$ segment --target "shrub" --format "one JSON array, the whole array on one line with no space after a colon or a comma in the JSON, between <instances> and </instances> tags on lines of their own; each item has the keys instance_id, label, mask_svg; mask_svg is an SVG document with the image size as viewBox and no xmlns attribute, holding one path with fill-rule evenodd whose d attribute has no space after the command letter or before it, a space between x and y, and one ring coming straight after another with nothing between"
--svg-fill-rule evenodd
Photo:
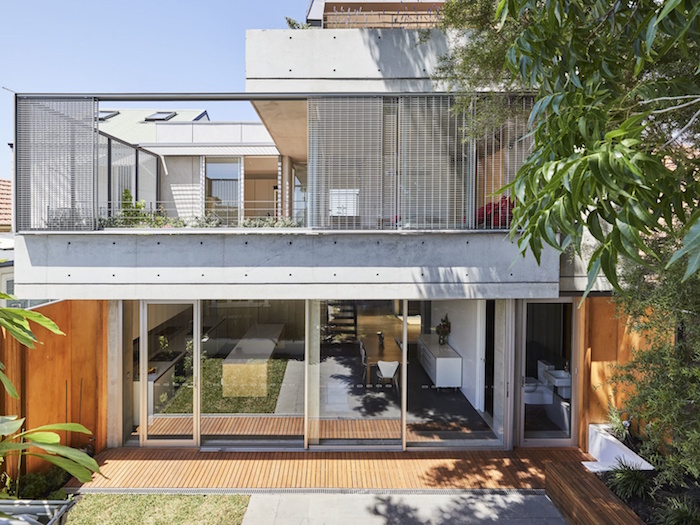
<instances>
[{"instance_id":1,"label":"shrub","mask_svg":"<svg viewBox=\"0 0 700 525\"><path fill-rule=\"evenodd\" d=\"M700 506L688 497L672 497L667 500L657 513L656 517L660 525L700 525Z\"/></svg>"},{"instance_id":2,"label":"shrub","mask_svg":"<svg viewBox=\"0 0 700 525\"><path fill-rule=\"evenodd\" d=\"M683 264L675 264L667 268L666 263L677 246L671 238L654 240L653 247L658 259L647 257L648 266L632 265L626 267L622 277L625 287L616 299L622 312L628 316L632 328L642 334L646 341L646 347L635 349L630 361L617 367L612 379L617 389L625 394L625 408L629 419L639 423L638 432L643 439L639 452L659 470L658 484L682 485L685 477L700 479L700 355L700 271L683 281Z\"/></svg>"},{"instance_id":3,"label":"shrub","mask_svg":"<svg viewBox=\"0 0 700 525\"><path fill-rule=\"evenodd\" d=\"M20 477L18 496L23 499L40 499L46 495L47 491L46 474L39 472L32 472Z\"/></svg>"},{"instance_id":4,"label":"shrub","mask_svg":"<svg viewBox=\"0 0 700 525\"><path fill-rule=\"evenodd\" d=\"M634 499L647 499L651 485L651 481L646 472L635 468L635 467L620 460L617 465L611 472L609 484L614 493L624 501L628 502Z\"/></svg>"}]
</instances>

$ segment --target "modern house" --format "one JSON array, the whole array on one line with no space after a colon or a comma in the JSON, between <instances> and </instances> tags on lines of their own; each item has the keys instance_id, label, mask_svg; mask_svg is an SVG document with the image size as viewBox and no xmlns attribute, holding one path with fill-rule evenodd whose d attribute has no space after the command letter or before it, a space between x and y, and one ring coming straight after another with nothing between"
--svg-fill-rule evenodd
<instances>
[{"instance_id":1,"label":"modern house","mask_svg":"<svg viewBox=\"0 0 700 525\"><path fill-rule=\"evenodd\" d=\"M580 305L586 282L585 264L547 248L538 266L531 254L522 259L508 235L513 198L495 192L513 179L529 148L525 118L531 100L513 95L514 118L477 138L465 131L474 114L453 112L454 100L431 76L441 55L449 51L449 39L432 28L441 2L312 2L308 11L309 30L248 30L246 37L246 93L197 94L17 94L16 99L16 292L21 298L59 297L96 312L65 346L80 344L79 331L102 333L65 370L71 394L71 418L76 420L77 367L89 365L97 377L89 394L98 447L173 445L217 449L310 449L509 448L527 446L583 446L589 421L600 421L607 409L608 389L600 388L610 364L624 357L631 343L606 296L605 282ZM261 119L257 124L210 121L210 111L176 109L190 103L250 102ZM135 102L153 104L153 110L135 109Z\"/></svg>"}]
</instances>

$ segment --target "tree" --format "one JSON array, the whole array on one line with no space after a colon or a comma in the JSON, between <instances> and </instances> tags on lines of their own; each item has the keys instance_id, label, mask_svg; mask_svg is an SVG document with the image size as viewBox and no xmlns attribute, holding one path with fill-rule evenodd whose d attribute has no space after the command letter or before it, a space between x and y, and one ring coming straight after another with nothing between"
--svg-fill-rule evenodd
<instances>
[{"instance_id":1,"label":"tree","mask_svg":"<svg viewBox=\"0 0 700 525\"><path fill-rule=\"evenodd\" d=\"M61 444L57 431L77 432L87 434L92 433L81 424L67 423L48 425L28 430L22 430L25 420L15 415L2 415L0 419L0 464L9 454L29 455L38 457L63 469L82 482L91 481L93 472L100 472L99 467L94 459L82 452ZM55 323L38 312L15 308L0 307L0 326L6 330L9 335L28 348L33 348L38 341L30 326L31 322L43 327L55 334L64 335ZM0 362L0 379L8 395L13 398L18 398L17 391L5 373L5 366ZM14 299L12 296L0 293L0 298L5 300Z\"/></svg>"},{"instance_id":2,"label":"tree","mask_svg":"<svg viewBox=\"0 0 700 525\"><path fill-rule=\"evenodd\" d=\"M642 264L656 257L649 240L660 234L673 239L683 238L684 245L668 262L673 263L688 254L686 279L700 268L700 152L695 148L700 131L700 4L693 0L632 0L521 0L479 1L450 0L443 10L444 27L467 29L465 42L444 60L439 71L455 92L469 92L479 87L530 91L536 99L529 118L534 148L509 188L517 199L511 231L523 253L530 249L538 260L545 243L561 250L570 245L580 256L583 232L587 229L599 243L589 262L589 289L601 270L618 290L617 265L621 257Z\"/></svg>"},{"instance_id":3,"label":"tree","mask_svg":"<svg viewBox=\"0 0 700 525\"><path fill-rule=\"evenodd\" d=\"M665 266L678 247L670 238L657 238L650 241L650 246L658 258L649 258L645 265L624 264L621 273L622 294L618 295L616 301L622 313L628 316L632 329L642 334L647 344L635 350L630 361L616 367L611 380L617 389L624 392L624 411L630 420L637 423L638 433L643 436L642 452L661 472L656 482L681 485L687 476L700 480L700 323L700 273L695 273L682 283L683 269L680 265Z\"/></svg>"}]
</instances>

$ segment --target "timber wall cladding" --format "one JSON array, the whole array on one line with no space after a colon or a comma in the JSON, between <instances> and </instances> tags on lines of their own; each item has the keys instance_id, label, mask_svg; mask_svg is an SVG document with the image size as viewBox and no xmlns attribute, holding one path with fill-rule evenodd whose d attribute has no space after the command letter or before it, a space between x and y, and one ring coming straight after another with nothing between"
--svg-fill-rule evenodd
<instances>
[{"instance_id":1,"label":"timber wall cladding","mask_svg":"<svg viewBox=\"0 0 700 525\"><path fill-rule=\"evenodd\" d=\"M581 307L583 320L582 348L579 357L579 366L583 372L581 380L579 443L582 449L587 451L588 423L606 423L608 419L608 407L610 402L621 409L624 400L620 393L615 394L609 381L614 365L625 363L630 359L633 349L645 347L644 337L637 333L633 333L628 326L627 317L618 317L614 304L609 297L588 297Z\"/></svg>"},{"instance_id":2,"label":"timber wall cladding","mask_svg":"<svg viewBox=\"0 0 700 525\"><path fill-rule=\"evenodd\" d=\"M4 414L19 414L26 417L26 428L34 428L45 424L71 422L80 423L92 431L93 436L78 434L67 435L68 444L77 447L86 445L92 436L97 453L106 447L106 352L107 346L106 301L62 301L35 309L54 321L66 335L62 336L52 334L45 329L33 325L32 329L41 343L33 349L23 348L4 333L2 358L21 397L19 403L5 396ZM27 461L27 471L35 470L46 465L43 461L29 457Z\"/></svg>"}]
</instances>

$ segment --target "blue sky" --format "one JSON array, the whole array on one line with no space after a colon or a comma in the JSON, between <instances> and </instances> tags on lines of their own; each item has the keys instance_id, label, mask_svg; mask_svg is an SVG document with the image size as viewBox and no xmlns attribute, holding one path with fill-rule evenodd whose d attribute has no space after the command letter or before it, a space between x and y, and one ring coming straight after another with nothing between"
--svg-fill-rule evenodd
<instances>
[{"instance_id":1,"label":"blue sky","mask_svg":"<svg viewBox=\"0 0 700 525\"><path fill-rule=\"evenodd\" d=\"M249 2L234 0L4 0L0 9L0 85L17 92L231 92L245 90L245 29L286 28L285 15L302 22L308 5L308 0L261 0ZM0 178L10 178L11 157L7 143L13 141L14 95L3 89L0 93ZM213 119L254 119L254 112L247 105L225 110L202 103L195 106L208 109Z\"/></svg>"}]
</instances>

